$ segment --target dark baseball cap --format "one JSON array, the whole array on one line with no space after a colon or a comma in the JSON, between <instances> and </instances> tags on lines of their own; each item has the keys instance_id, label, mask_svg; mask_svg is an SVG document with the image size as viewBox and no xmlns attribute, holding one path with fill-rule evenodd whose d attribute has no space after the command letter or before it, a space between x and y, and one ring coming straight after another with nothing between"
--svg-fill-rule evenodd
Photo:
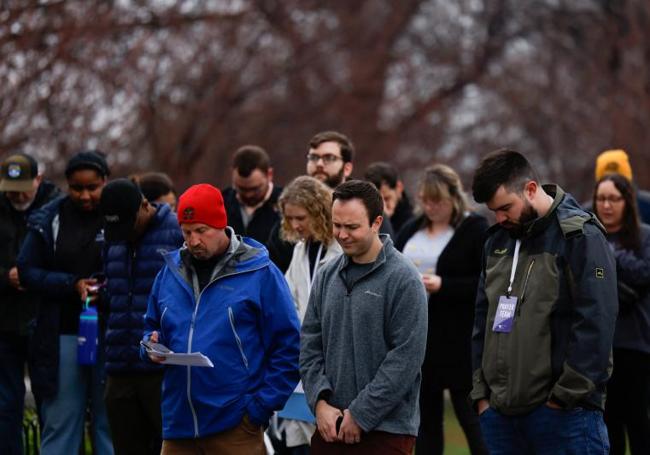
<instances>
[{"instance_id":1,"label":"dark baseball cap","mask_svg":"<svg viewBox=\"0 0 650 455\"><path fill-rule=\"evenodd\" d=\"M104 233L106 241L124 241L128 239L134 228L143 197L137 185L128 179L121 178L110 182L103 188L100 200L100 209L104 217L105 225Z\"/></svg>"},{"instance_id":2,"label":"dark baseball cap","mask_svg":"<svg viewBox=\"0 0 650 455\"><path fill-rule=\"evenodd\" d=\"M8 157L0 164L0 191L9 192L27 192L33 190L33 180L38 176L38 166L36 161L30 156L19 152Z\"/></svg>"}]
</instances>

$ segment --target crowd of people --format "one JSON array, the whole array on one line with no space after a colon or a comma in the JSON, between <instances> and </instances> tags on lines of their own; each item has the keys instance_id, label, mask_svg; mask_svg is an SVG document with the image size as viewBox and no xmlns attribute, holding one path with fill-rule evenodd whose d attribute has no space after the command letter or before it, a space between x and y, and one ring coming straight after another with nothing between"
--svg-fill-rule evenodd
<instances>
[{"instance_id":1,"label":"crowd of people","mask_svg":"<svg viewBox=\"0 0 650 455\"><path fill-rule=\"evenodd\" d=\"M306 146L306 172L282 186L275 183L271 160L264 148L248 144L232 155L232 185L222 190L208 183L194 184L179 196L167 174L153 171L113 180L105 153L81 150L66 163L64 191L44 178L34 157L12 152L1 161L0 177L0 454L23 454L22 428L26 365L37 407L42 455L78 453L88 426L93 452L99 454L393 454L443 454L444 396L447 392L472 454L622 454L650 454L650 225L650 196L635 186L629 158L623 150L605 150L596 160L593 199L580 204L558 184L543 184L527 158L507 148L486 155L474 173L470 198L454 168L436 163L423 170L411 199L394 165L374 162L355 180L353 141L337 131L317 133ZM95 323L96 336L85 332Z\"/></svg>"}]
</instances>

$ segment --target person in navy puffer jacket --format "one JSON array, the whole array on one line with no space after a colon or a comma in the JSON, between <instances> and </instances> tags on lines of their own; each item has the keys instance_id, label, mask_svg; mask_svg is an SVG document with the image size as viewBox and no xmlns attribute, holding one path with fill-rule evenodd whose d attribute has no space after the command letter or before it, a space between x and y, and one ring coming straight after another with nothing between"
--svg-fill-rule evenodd
<instances>
[{"instance_id":1,"label":"person in navy puffer jacket","mask_svg":"<svg viewBox=\"0 0 650 455\"><path fill-rule=\"evenodd\" d=\"M180 197L177 212L185 243L184 248L165 255L166 264L157 276L149 299L145 322L144 341L159 342L173 351L182 353L201 352L211 360L214 368L166 364L162 396L163 441L162 454L181 453L264 454L263 429L273 411L281 409L298 382L299 322L290 292L281 272L270 260L266 248L254 239L237 236L228 225L221 191L211 185L201 184L190 188ZM167 359L145 352L143 347L140 355L158 363Z\"/></svg>"},{"instance_id":2,"label":"person in navy puffer jacket","mask_svg":"<svg viewBox=\"0 0 650 455\"><path fill-rule=\"evenodd\" d=\"M160 401L163 367L139 359L139 344L144 326L143 319L147 306L147 300L156 276L164 264L163 253L179 248L184 241L175 215L167 204L158 205L148 202L134 183L127 179L117 179L107 184L102 192L100 206L105 222L104 270L107 278L107 293L109 297L109 314L105 341L107 382L105 393L105 401L116 454L136 454L160 453L162 424L161 420Z\"/></svg>"}]
</instances>

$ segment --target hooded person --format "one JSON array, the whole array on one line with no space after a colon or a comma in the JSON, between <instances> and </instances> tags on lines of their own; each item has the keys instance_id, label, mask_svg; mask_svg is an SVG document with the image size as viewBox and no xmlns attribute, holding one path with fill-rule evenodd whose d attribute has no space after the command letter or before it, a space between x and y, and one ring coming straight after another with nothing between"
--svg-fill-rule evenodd
<instances>
[{"instance_id":1,"label":"hooded person","mask_svg":"<svg viewBox=\"0 0 650 455\"><path fill-rule=\"evenodd\" d=\"M117 179L107 184L101 194L100 207L105 223L105 244L103 258L106 283L108 314L105 337L107 378L105 400L115 453L160 453L162 423L161 422L160 399L163 367L139 359L139 344L144 324L143 317L147 308L147 300L157 274L164 264L163 253L179 248L184 241L175 214L168 204L153 204L145 198L136 184L127 179Z\"/></svg>"},{"instance_id":2,"label":"hooded person","mask_svg":"<svg viewBox=\"0 0 650 455\"><path fill-rule=\"evenodd\" d=\"M165 365L162 396L163 454L200 450L210 453L231 454L264 454L263 429L273 412L282 408L298 381L299 323L290 292L281 273L269 259L267 251L260 243L250 238L237 236L228 225L222 193L208 183L191 186L179 199L177 214L185 242L183 247L164 256L166 264L158 274L151 293L145 318L144 343L160 343L174 352L202 352L215 367L204 367L166 363L168 359L142 347L140 356L153 362Z\"/></svg>"}]
</instances>

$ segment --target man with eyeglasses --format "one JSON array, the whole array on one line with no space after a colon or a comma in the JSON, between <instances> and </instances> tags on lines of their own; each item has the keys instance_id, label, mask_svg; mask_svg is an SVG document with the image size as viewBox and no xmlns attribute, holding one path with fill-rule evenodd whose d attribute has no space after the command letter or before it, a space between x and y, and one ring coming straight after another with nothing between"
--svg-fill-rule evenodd
<instances>
[{"instance_id":1,"label":"man with eyeglasses","mask_svg":"<svg viewBox=\"0 0 650 455\"><path fill-rule=\"evenodd\" d=\"M310 139L306 170L306 174L323 182L333 190L339 185L348 180L353 170L353 161L355 150L352 141L345 135L336 131L324 131L316 134ZM270 234L267 245L271 259L283 272L287 270L292 256L293 244L281 240L279 234L280 223L278 222L273 228ZM379 231L383 234L387 234L394 238L394 231L388 217L385 215Z\"/></svg>"},{"instance_id":2,"label":"man with eyeglasses","mask_svg":"<svg viewBox=\"0 0 650 455\"><path fill-rule=\"evenodd\" d=\"M265 150L258 146L252 145L246 145L239 148L232 157L232 187L223 190L223 196L227 212L227 217L236 233L243 236L250 237L266 245L272 228L279 220L277 201L283 188L273 185L273 169L270 164L270 159Z\"/></svg>"}]
</instances>

